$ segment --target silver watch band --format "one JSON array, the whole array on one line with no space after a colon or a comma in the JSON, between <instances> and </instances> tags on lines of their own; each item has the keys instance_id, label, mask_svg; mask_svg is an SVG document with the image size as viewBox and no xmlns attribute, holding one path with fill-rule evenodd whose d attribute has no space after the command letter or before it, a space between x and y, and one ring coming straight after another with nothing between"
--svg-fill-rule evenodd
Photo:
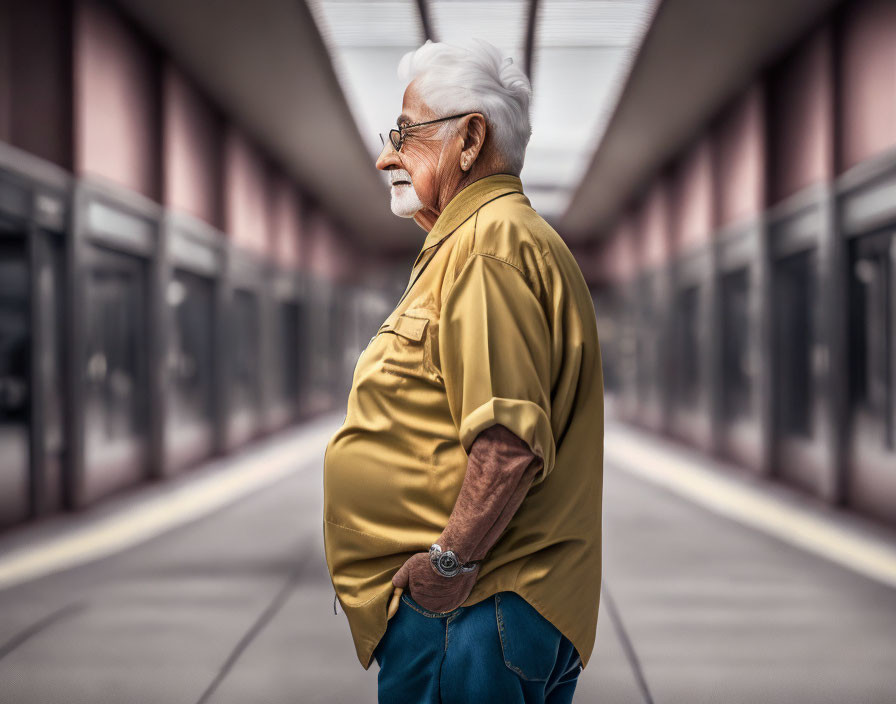
<instances>
[{"instance_id":1,"label":"silver watch band","mask_svg":"<svg viewBox=\"0 0 896 704\"><path fill-rule=\"evenodd\" d=\"M461 573L467 573L475 570L479 564L479 561L469 561L463 564L459 563L457 556L452 550L445 550L444 552L439 544L433 543L430 548L430 562L437 573L446 577L453 577Z\"/></svg>"}]
</instances>

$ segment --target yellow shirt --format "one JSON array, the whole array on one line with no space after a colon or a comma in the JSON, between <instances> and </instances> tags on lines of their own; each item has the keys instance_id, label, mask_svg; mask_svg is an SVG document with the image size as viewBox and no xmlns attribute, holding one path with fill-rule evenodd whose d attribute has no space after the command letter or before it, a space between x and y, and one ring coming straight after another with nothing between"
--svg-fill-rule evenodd
<instances>
[{"instance_id":1,"label":"yellow shirt","mask_svg":"<svg viewBox=\"0 0 896 704\"><path fill-rule=\"evenodd\" d=\"M403 296L361 354L354 371L344 424L328 442L324 460L324 550L333 585L347 618L361 665L368 670L374 649L385 632L393 575L413 553L426 552L448 522L466 471L467 454L478 432L499 422L523 439L545 464L520 507L482 565L477 582L462 606L472 605L503 589L517 592L572 641L586 666L594 646L600 589L603 438L603 384L594 306L580 269L562 238L533 210L517 176L497 173L468 185L449 202L426 237Z\"/></svg>"}]
</instances>

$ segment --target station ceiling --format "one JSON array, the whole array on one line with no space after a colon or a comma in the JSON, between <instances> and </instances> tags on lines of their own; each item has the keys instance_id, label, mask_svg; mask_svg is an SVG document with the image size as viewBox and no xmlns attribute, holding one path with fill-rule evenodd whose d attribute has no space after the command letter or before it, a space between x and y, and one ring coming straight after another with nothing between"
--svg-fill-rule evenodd
<instances>
[{"instance_id":1,"label":"station ceiling","mask_svg":"<svg viewBox=\"0 0 896 704\"><path fill-rule=\"evenodd\" d=\"M566 212L556 226L568 243L591 241L605 233L619 213L650 178L683 148L727 102L743 90L749 81L823 17L839 0L663 0L643 41L609 123Z\"/></svg>"},{"instance_id":2,"label":"station ceiling","mask_svg":"<svg viewBox=\"0 0 896 704\"><path fill-rule=\"evenodd\" d=\"M116 0L224 109L342 224L359 247L382 253L405 254L417 250L425 234L414 222L391 214L387 182L373 164L380 147L378 133L394 122L403 94L395 73L399 58L429 37L451 41L470 35L489 39L530 70L533 84L532 135L522 179L534 205L573 246L598 239L633 195L702 128L704 124L760 70L825 14L838 0L457 0L270 0L255 2L234 0Z\"/></svg>"},{"instance_id":3,"label":"station ceiling","mask_svg":"<svg viewBox=\"0 0 896 704\"><path fill-rule=\"evenodd\" d=\"M525 192L538 212L552 222L562 215L589 162L620 89L629 62L648 25L656 0L498 0L308 0L360 131L372 158L383 148L377 134L395 126L405 88L395 73L401 57L428 39L459 43L471 37L483 38L499 48L529 75L534 89L531 107L532 132L521 177Z\"/></svg>"},{"instance_id":4,"label":"station ceiling","mask_svg":"<svg viewBox=\"0 0 896 704\"><path fill-rule=\"evenodd\" d=\"M417 249L426 235L415 222L393 216L389 204L389 192L380 177L356 126L318 31L305 3L298 0L188 0L116 0L204 90L205 92L345 227L347 235L362 248L381 251Z\"/></svg>"}]
</instances>

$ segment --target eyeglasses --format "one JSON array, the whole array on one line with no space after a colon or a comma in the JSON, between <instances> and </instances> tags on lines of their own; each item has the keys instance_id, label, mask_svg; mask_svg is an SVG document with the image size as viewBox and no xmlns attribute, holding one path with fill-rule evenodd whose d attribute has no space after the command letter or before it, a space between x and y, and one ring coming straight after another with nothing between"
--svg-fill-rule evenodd
<instances>
[{"instance_id":1,"label":"eyeglasses","mask_svg":"<svg viewBox=\"0 0 896 704\"><path fill-rule=\"evenodd\" d=\"M449 116L430 121L406 125L397 129L393 128L388 133L389 140L396 151L400 151L403 142L404 136L403 132L411 128L432 124L469 115L475 113L470 112ZM379 135L384 147L386 140L382 132Z\"/></svg>"}]
</instances>

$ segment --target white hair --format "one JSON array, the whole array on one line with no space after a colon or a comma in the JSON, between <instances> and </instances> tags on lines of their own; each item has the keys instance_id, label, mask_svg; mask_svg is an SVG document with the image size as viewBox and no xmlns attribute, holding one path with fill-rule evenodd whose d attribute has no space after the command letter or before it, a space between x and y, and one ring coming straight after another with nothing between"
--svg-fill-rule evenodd
<instances>
[{"instance_id":1,"label":"white hair","mask_svg":"<svg viewBox=\"0 0 896 704\"><path fill-rule=\"evenodd\" d=\"M465 47L427 40L421 47L404 55L398 65L398 76L406 85L418 77L417 86L424 101L439 117L466 112L479 112L486 118L487 132L494 140L494 147L502 168L517 175L521 172L531 132L529 110L531 95L530 81L522 70L512 63L512 59L503 57L500 50L485 40L474 38ZM446 128L451 129L452 120Z\"/></svg>"}]
</instances>

